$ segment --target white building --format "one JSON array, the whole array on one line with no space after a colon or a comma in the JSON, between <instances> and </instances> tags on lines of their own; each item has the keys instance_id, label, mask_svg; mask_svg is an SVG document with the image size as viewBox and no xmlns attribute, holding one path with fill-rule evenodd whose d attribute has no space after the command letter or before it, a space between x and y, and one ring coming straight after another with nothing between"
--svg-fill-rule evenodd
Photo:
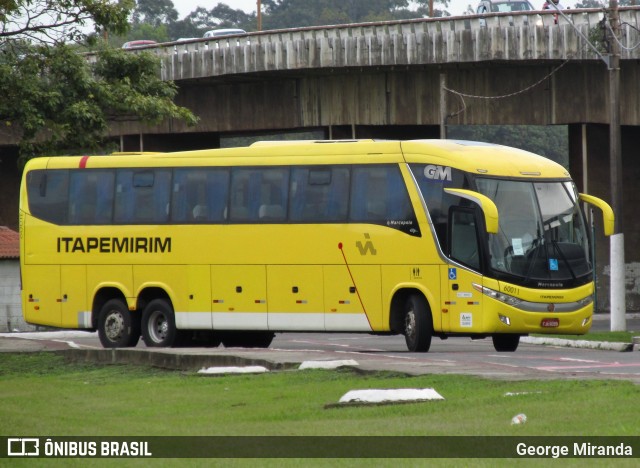
<instances>
[{"instance_id":1,"label":"white building","mask_svg":"<svg viewBox=\"0 0 640 468\"><path fill-rule=\"evenodd\" d=\"M19 247L19 234L16 232L4 226L0 226L0 332L25 331L31 331L36 328L25 323L23 319L21 307L20 274Z\"/></svg>"}]
</instances>

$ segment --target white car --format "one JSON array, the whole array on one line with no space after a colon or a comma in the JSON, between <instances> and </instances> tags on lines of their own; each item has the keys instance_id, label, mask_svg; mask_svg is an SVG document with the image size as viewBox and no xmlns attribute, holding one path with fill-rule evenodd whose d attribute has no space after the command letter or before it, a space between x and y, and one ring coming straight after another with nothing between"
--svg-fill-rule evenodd
<instances>
[{"instance_id":1,"label":"white car","mask_svg":"<svg viewBox=\"0 0 640 468\"><path fill-rule=\"evenodd\" d=\"M211 30L206 32L203 37L206 38L210 38L223 36L234 35L246 34L246 31L241 29L217 29Z\"/></svg>"},{"instance_id":2,"label":"white car","mask_svg":"<svg viewBox=\"0 0 640 468\"><path fill-rule=\"evenodd\" d=\"M508 12L532 11L535 9L528 0L482 0L476 10L477 14Z\"/></svg>"}]
</instances>

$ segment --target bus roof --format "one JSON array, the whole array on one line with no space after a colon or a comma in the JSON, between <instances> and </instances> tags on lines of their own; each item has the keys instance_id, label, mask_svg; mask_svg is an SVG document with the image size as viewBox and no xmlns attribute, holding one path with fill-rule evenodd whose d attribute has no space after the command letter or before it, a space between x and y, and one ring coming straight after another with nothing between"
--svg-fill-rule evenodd
<instances>
[{"instance_id":1,"label":"bus roof","mask_svg":"<svg viewBox=\"0 0 640 468\"><path fill-rule=\"evenodd\" d=\"M569 173L562 165L542 156L516 148L489 143L460 140L413 140L402 142L402 151L407 162L425 162L425 155L432 164L454 167L471 173L492 176L554 178L569 178Z\"/></svg>"},{"instance_id":2,"label":"bus roof","mask_svg":"<svg viewBox=\"0 0 640 468\"><path fill-rule=\"evenodd\" d=\"M401 141L369 140L323 140L265 141L257 142L248 147L227 148L166 153L116 153L117 159L107 156L86 157L88 156L39 158L31 162L30 168L84 168L178 166L191 164L197 166L209 166L215 158L215 165L225 166L242 165L337 164L409 162L414 163L426 163L452 167L475 174L516 177L569 178L569 173L561 165L541 156L515 148L487 143L458 140L419 140Z\"/></svg>"}]
</instances>

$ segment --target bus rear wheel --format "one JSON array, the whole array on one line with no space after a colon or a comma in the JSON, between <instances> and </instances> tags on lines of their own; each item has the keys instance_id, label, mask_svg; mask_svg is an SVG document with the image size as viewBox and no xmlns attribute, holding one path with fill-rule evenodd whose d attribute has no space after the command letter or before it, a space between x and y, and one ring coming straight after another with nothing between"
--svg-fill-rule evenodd
<instances>
[{"instance_id":1,"label":"bus rear wheel","mask_svg":"<svg viewBox=\"0 0 640 468\"><path fill-rule=\"evenodd\" d=\"M101 344L105 348L109 348L132 347L136 345L140 337L140 322L133 317L126 304L121 299L111 299L104 304L101 309L98 318L98 333Z\"/></svg>"},{"instance_id":2,"label":"bus rear wheel","mask_svg":"<svg viewBox=\"0 0 640 468\"><path fill-rule=\"evenodd\" d=\"M520 335L516 334L497 334L492 336L492 338L495 350L499 352L514 352L518 347L520 339Z\"/></svg>"},{"instance_id":3,"label":"bus rear wheel","mask_svg":"<svg viewBox=\"0 0 640 468\"><path fill-rule=\"evenodd\" d=\"M148 347L169 347L173 345L177 335L177 331L175 323L175 318L172 306L165 299L154 299L144 309L142 316L142 336L145 343Z\"/></svg>"},{"instance_id":4,"label":"bus rear wheel","mask_svg":"<svg viewBox=\"0 0 640 468\"><path fill-rule=\"evenodd\" d=\"M405 341L410 352L428 352L430 346L433 333L433 324L430 309L425 299L421 295L413 294L407 298L405 305L404 328Z\"/></svg>"}]
</instances>

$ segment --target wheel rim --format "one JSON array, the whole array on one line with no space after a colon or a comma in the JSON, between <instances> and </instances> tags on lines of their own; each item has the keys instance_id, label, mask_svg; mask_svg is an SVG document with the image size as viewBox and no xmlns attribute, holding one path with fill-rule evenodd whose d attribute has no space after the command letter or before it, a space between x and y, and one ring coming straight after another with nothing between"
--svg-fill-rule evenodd
<instances>
[{"instance_id":1,"label":"wheel rim","mask_svg":"<svg viewBox=\"0 0 640 468\"><path fill-rule=\"evenodd\" d=\"M154 342L159 343L165 341L168 334L169 329L169 325L168 320L166 316L163 312L159 311L154 311L151 315L149 319L149 323L148 327L149 335Z\"/></svg>"},{"instance_id":2,"label":"wheel rim","mask_svg":"<svg viewBox=\"0 0 640 468\"><path fill-rule=\"evenodd\" d=\"M124 319L121 313L116 311L111 311L106 319L104 328L106 337L111 341L115 342L119 341L122 337L125 330L125 326Z\"/></svg>"},{"instance_id":3,"label":"wheel rim","mask_svg":"<svg viewBox=\"0 0 640 468\"><path fill-rule=\"evenodd\" d=\"M408 339L412 341L414 340L416 332L415 314L413 309L409 309L405 317L405 334Z\"/></svg>"}]
</instances>

